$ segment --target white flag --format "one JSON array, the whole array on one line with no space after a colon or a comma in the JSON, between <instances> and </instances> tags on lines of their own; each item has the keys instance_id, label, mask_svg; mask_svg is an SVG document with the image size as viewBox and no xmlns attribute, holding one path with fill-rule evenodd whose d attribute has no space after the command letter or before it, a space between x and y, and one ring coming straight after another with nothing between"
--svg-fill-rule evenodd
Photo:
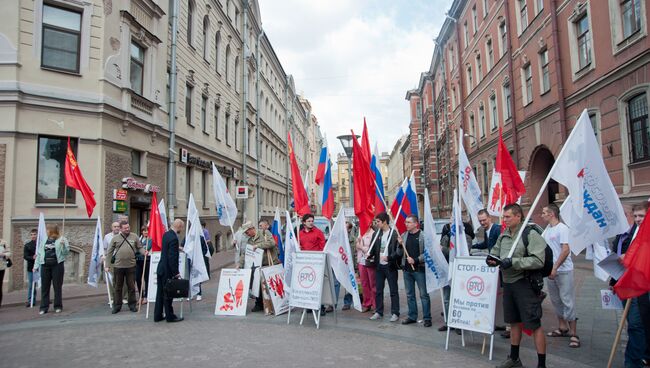
<instances>
[{"instance_id":1,"label":"white flag","mask_svg":"<svg viewBox=\"0 0 650 368\"><path fill-rule=\"evenodd\" d=\"M564 146L549 174L552 178L568 188L570 194L567 198L567 210L562 215L565 222L570 229L570 247L573 253L577 255L587 246L624 232L629 228L622 205L610 178L602 157L600 145L597 141L586 110L584 110Z\"/></svg>"},{"instance_id":2,"label":"white flag","mask_svg":"<svg viewBox=\"0 0 650 368\"><path fill-rule=\"evenodd\" d=\"M158 205L158 208L161 219L165 233L168 229L168 219L167 217L165 204L164 199L161 199Z\"/></svg>"},{"instance_id":3,"label":"white flag","mask_svg":"<svg viewBox=\"0 0 650 368\"><path fill-rule=\"evenodd\" d=\"M471 219L473 229L477 229L481 226L478 219L478 211L484 208L482 201L481 190L476 178L473 170L470 164L463 146L463 130L460 128L459 139L459 146L458 161L459 165L458 180L460 190L459 194L466 206Z\"/></svg>"},{"instance_id":4,"label":"white flag","mask_svg":"<svg viewBox=\"0 0 650 368\"><path fill-rule=\"evenodd\" d=\"M435 230L434 221L432 215L431 207L429 198L428 189L425 188L424 205L424 228L422 232L425 240L424 255L425 270L427 293L430 293L449 284L448 276L449 272L449 266L442 252L440 244L440 237Z\"/></svg>"},{"instance_id":5,"label":"white flag","mask_svg":"<svg viewBox=\"0 0 650 368\"><path fill-rule=\"evenodd\" d=\"M450 250L450 255L453 251L454 256L469 256L469 250L462 220L462 216L460 207L460 203L458 200L458 195L456 189L454 190L453 205L453 223L451 224L450 245L451 249Z\"/></svg>"},{"instance_id":6,"label":"white flag","mask_svg":"<svg viewBox=\"0 0 650 368\"><path fill-rule=\"evenodd\" d=\"M286 223L285 241L284 268L284 279L287 286L287 290L290 291L291 287L291 280L293 265L293 259L296 251L300 251L300 247L296 239L294 232L292 221L288 211L285 211Z\"/></svg>"},{"instance_id":7,"label":"white flag","mask_svg":"<svg viewBox=\"0 0 650 368\"><path fill-rule=\"evenodd\" d=\"M502 189L501 174L497 172L493 169L491 181L487 206L488 213L493 216L497 217L501 217L505 203L505 194ZM526 172L524 171L518 171L522 182L525 182ZM521 199L521 196L517 202L519 203Z\"/></svg>"},{"instance_id":8,"label":"white flag","mask_svg":"<svg viewBox=\"0 0 650 368\"><path fill-rule=\"evenodd\" d=\"M358 285L356 281L352 255L349 243L348 233L346 227L346 221L343 208L341 208L324 249L324 251L328 256L329 263L333 271L336 278L340 283L352 296L355 309L361 311L362 307L359 295Z\"/></svg>"},{"instance_id":9,"label":"white flag","mask_svg":"<svg viewBox=\"0 0 650 368\"><path fill-rule=\"evenodd\" d=\"M190 297L193 297L199 293L199 284L208 280L209 278L204 259L201 244L201 240L203 233L198 212L195 207L193 195L190 193L190 205L188 209L188 215L190 212L189 208L193 208L192 217L188 217L188 219L191 224L186 234L184 246L184 251L191 262L191 266L189 276L191 291Z\"/></svg>"},{"instance_id":10,"label":"white flag","mask_svg":"<svg viewBox=\"0 0 650 368\"><path fill-rule=\"evenodd\" d=\"M38 229L36 243L36 255L40 252L44 252L44 247L48 237L47 234L44 218L44 214L41 212L39 216ZM34 290L41 287L40 264L35 262L34 266L33 275Z\"/></svg>"},{"instance_id":11,"label":"white flag","mask_svg":"<svg viewBox=\"0 0 650 368\"><path fill-rule=\"evenodd\" d=\"M237 217L237 208L228 190L224 181L217 169L214 163L212 163L213 179L213 188L218 218L221 225L232 227Z\"/></svg>"},{"instance_id":12,"label":"white flag","mask_svg":"<svg viewBox=\"0 0 650 368\"><path fill-rule=\"evenodd\" d=\"M89 268L88 275L87 283L94 287L98 286L97 282L99 277L102 273L102 264L101 259L104 255L103 243L102 238L102 232L101 221L98 215L95 232L93 240L93 245Z\"/></svg>"}]
</instances>

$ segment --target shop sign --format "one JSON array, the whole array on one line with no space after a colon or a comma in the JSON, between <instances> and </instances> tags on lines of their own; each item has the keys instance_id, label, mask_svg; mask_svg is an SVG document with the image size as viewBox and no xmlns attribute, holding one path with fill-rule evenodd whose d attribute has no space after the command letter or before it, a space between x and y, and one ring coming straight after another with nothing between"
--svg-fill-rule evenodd
<instances>
[{"instance_id":1,"label":"shop sign","mask_svg":"<svg viewBox=\"0 0 650 368\"><path fill-rule=\"evenodd\" d=\"M131 177L126 177L122 179L122 188L132 190L141 190L146 193L155 192L160 192L160 186L155 185L146 183L139 182Z\"/></svg>"},{"instance_id":2,"label":"shop sign","mask_svg":"<svg viewBox=\"0 0 650 368\"><path fill-rule=\"evenodd\" d=\"M125 201L127 198L128 191L123 189L114 189L113 192L113 199L116 200Z\"/></svg>"},{"instance_id":3,"label":"shop sign","mask_svg":"<svg viewBox=\"0 0 650 368\"><path fill-rule=\"evenodd\" d=\"M237 186L236 189L236 199L247 199L248 197L248 186Z\"/></svg>"},{"instance_id":4,"label":"shop sign","mask_svg":"<svg viewBox=\"0 0 650 368\"><path fill-rule=\"evenodd\" d=\"M128 208L127 203L126 201L120 200L114 200L113 203L113 212L122 213L126 212Z\"/></svg>"}]
</instances>

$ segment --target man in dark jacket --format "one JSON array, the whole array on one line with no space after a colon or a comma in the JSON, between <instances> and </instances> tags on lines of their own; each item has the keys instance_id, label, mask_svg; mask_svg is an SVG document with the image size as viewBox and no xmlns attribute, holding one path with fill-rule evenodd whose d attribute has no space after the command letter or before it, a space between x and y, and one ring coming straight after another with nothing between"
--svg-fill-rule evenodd
<instances>
[{"instance_id":1,"label":"man in dark jacket","mask_svg":"<svg viewBox=\"0 0 650 368\"><path fill-rule=\"evenodd\" d=\"M184 222L177 218L173 223L170 230L163 234L161 255L157 270L157 287L156 300L154 314L154 322L158 322L165 319L169 322L178 322L184 320L174 314L172 305L173 297L168 297L164 291L167 280L174 278L180 278L179 267L179 240L178 236L184 227ZM165 314L163 318L163 308L164 307Z\"/></svg>"},{"instance_id":2,"label":"man in dark jacket","mask_svg":"<svg viewBox=\"0 0 650 368\"><path fill-rule=\"evenodd\" d=\"M390 220L387 214L384 212L374 216L378 221L379 230L375 242L371 245L372 249L369 252L368 259L376 260L377 265L376 270L376 311L369 319L374 320L382 318L384 310L383 293L386 280L389 286L391 302L391 316L390 321L395 322L399 320L399 306L398 283L398 264L402 256L398 249L398 234L397 230L391 228L389 224Z\"/></svg>"},{"instance_id":3,"label":"man in dark jacket","mask_svg":"<svg viewBox=\"0 0 650 368\"><path fill-rule=\"evenodd\" d=\"M403 254L401 260L404 283L406 291L408 306L408 317L401 322L405 325L416 323L418 314L417 304L415 294L415 284L418 287L423 311L424 327L432 327L430 299L426 286L425 266L424 257L424 236L418 227L419 222L416 215L412 214L405 219L405 223L407 231L398 238L400 245L399 252Z\"/></svg>"},{"instance_id":4,"label":"man in dark jacket","mask_svg":"<svg viewBox=\"0 0 650 368\"><path fill-rule=\"evenodd\" d=\"M35 295L33 287L33 272L34 264L36 256L36 249L37 229L32 229L30 232L30 241L25 244L24 247L23 257L27 264L28 288L28 293L27 300L25 306L28 307L31 305Z\"/></svg>"},{"instance_id":5,"label":"man in dark jacket","mask_svg":"<svg viewBox=\"0 0 650 368\"><path fill-rule=\"evenodd\" d=\"M478 213L478 219L480 224L482 228L485 232L485 236L483 241L472 246L473 249L487 250L488 253L496 243L499 236L501 232L501 225L492 223L490 215L486 209L481 209Z\"/></svg>"}]
</instances>

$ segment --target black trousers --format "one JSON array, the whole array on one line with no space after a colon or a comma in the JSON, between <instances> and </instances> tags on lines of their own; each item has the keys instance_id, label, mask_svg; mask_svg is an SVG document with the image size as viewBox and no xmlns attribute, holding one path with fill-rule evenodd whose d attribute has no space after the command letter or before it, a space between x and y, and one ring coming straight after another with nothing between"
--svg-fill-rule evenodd
<instances>
[{"instance_id":1,"label":"black trousers","mask_svg":"<svg viewBox=\"0 0 650 368\"><path fill-rule=\"evenodd\" d=\"M136 306L135 281L135 267L127 268L119 268L115 267L114 270L114 308L120 309L121 305L120 301L122 296L123 287L125 282L128 290L128 304L131 308Z\"/></svg>"},{"instance_id":2,"label":"black trousers","mask_svg":"<svg viewBox=\"0 0 650 368\"><path fill-rule=\"evenodd\" d=\"M639 311L641 316L641 320L644 327L646 339L646 348L645 355L646 359L650 359L650 293L646 293L638 297L638 301Z\"/></svg>"},{"instance_id":3,"label":"black trousers","mask_svg":"<svg viewBox=\"0 0 650 368\"><path fill-rule=\"evenodd\" d=\"M54 309L62 309L62 287L64 276L64 263L60 262L53 266L41 265L41 299L40 310L48 312L50 300L50 287L54 288Z\"/></svg>"},{"instance_id":4,"label":"black trousers","mask_svg":"<svg viewBox=\"0 0 650 368\"><path fill-rule=\"evenodd\" d=\"M5 270L0 270L0 305L1 307L3 297L2 288L4 278Z\"/></svg>"},{"instance_id":5,"label":"black trousers","mask_svg":"<svg viewBox=\"0 0 650 368\"><path fill-rule=\"evenodd\" d=\"M168 278L157 274L157 286L156 299L154 313L154 321L159 321L166 318L168 322L176 318L173 311L173 298L168 298L164 290L164 286ZM164 310L164 317L163 314L163 308Z\"/></svg>"},{"instance_id":6,"label":"black trousers","mask_svg":"<svg viewBox=\"0 0 650 368\"><path fill-rule=\"evenodd\" d=\"M383 316L384 312L384 295L385 281L388 281L391 303L391 314L400 315L399 305L398 282L398 273L397 269L392 268L388 265L384 265L378 264L376 268L376 313Z\"/></svg>"},{"instance_id":7,"label":"black trousers","mask_svg":"<svg viewBox=\"0 0 650 368\"><path fill-rule=\"evenodd\" d=\"M142 297L145 298L147 297L147 290L149 278L150 259L148 256L145 264L145 259L141 260L136 260L136 279L135 279L137 286L138 292L142 291ZM143 272L144 274L144 284L142 281Z\"/></svg>"}]
</instances>

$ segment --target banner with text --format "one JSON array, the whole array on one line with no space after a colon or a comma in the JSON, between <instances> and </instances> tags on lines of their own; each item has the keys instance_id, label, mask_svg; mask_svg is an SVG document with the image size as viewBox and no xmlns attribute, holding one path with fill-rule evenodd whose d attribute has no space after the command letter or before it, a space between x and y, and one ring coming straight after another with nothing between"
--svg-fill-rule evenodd
<instances>
[{"instance_id":1,"label":"banner with text","mask_svg":"<svg viewBox=\"0 0 650 368\"><path fill-rule=\"evenodd\" d=\"M319 310L322 302L325 267L326 263L326 254L322 252L297 251L294 255L290 299L289 306L315 310Z\"/></svg>"}]
</instances>

